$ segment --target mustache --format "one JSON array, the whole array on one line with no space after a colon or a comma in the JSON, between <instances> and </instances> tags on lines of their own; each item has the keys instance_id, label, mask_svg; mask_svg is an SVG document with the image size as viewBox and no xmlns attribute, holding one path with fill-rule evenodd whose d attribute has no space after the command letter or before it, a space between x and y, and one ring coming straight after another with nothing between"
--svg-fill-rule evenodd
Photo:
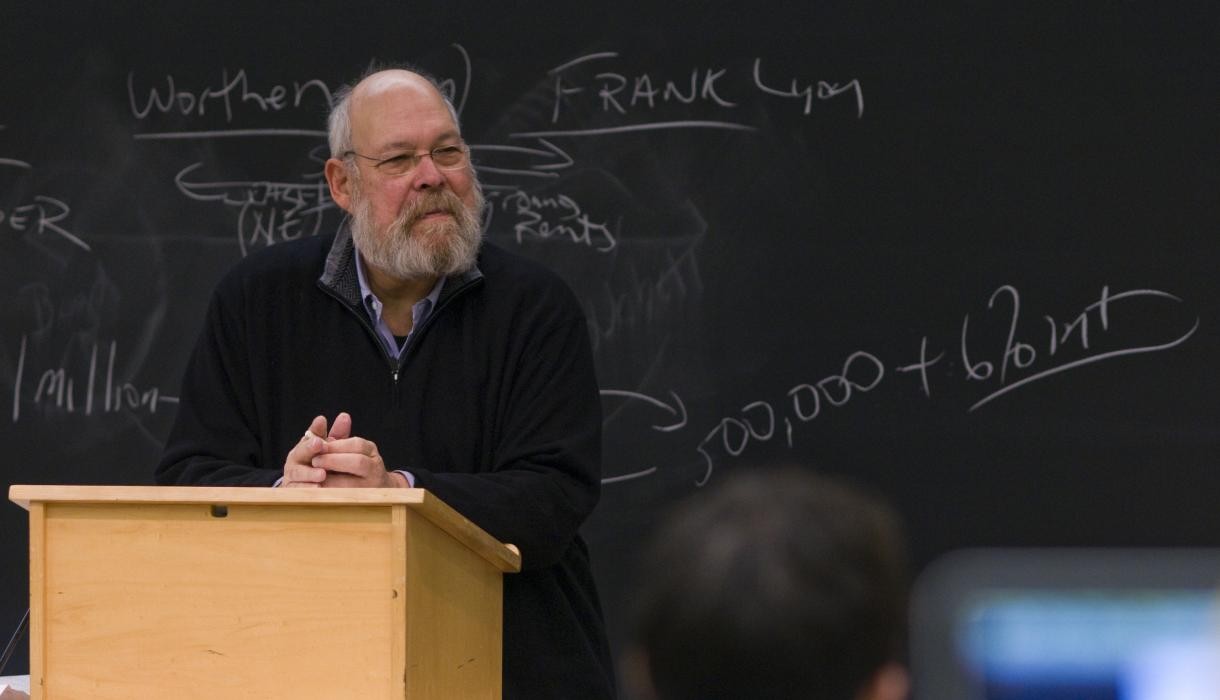
<instances>
[{"instance_id":1,"label":"mustache","mask_svg":"<svg viewBox=\"0 0 1220 700\"><path fill-rule=\"evenodd\" d=\"M455 217L459 217L464 205L460 198L450 190L440 190L421 195L407 205L400 213L393 224L394 228L401 230L409 229L415 223L430 212L443 212Z\"/></svg>"}]
</instances>

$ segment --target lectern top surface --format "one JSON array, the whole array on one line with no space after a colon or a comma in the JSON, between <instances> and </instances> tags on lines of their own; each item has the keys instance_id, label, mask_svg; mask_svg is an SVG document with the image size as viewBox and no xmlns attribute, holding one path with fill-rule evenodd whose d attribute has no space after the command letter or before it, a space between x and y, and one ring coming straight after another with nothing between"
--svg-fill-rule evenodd
<instances>
[{"instance_id":1,"label":"lectern top surface","mask_svg":"<svg viewBox=\"0 0 1220 700\"><path fill-rule=\"evenodd\" d=\"M254 504L340 504L363 505L388 504L421 504L429 497L424 489L284 489L265 487L134 486L32 485L12 485L9 491L10 500L28 509L30 501L47 501L93 503L153 503Z\"/></svg>"},{"instance_id":2,"label":"lectern top surface","mask_svg":"<svg viewBox=\"0 0 1220 700\"><path fill-rule=\"evenodd\" d=\"M263 487L109 486L63 485L12 485L9 490L9 499L28 510L31 503L130 504L281 505L372 506L407 505L481 555L503 572L520 571L520 553L516 547L497 540L425 489L371 489L359 488L337 489L286 489Z\"/></svg>"}]
</instances>

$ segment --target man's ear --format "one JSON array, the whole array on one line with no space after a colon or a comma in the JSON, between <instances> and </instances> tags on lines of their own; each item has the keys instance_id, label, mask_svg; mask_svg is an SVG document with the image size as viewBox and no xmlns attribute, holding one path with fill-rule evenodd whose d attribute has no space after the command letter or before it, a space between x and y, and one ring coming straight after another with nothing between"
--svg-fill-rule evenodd
<instances>
[{"instance_id":1,"label":"man's ear","mask_svg":"<svg viewBox=\"0 0 1220 700\"><path fill-rule=\"evenodd\" d=\"M352 180L347 167L341 160L330 158L325 163L324 172L329 188L331 197L341 208L350 213L352 209Z\"/></svg>"},{"instance_id":2,"label":"man's ear","mask_svg":"<svg viewBox=\"0 0 1220 700\"><path fill-rule=\"evenodd\" d=\"M857 700L905 700L909 691L909 674L903 666L897 663L888 663L879 669L872 679L861 691Z\"/></svg>"}]
</instances>

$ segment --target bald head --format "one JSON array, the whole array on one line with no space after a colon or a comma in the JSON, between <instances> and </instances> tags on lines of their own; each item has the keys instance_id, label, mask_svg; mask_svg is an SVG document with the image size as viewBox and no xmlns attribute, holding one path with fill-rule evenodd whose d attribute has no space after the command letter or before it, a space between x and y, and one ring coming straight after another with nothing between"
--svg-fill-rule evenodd
<instances>
[{"instance_id":1,"label":"bald head","mask_svg":"<svg viewBox=\"0 0 1220 700\"><path fill-rule=\"evenodd\" d=\"M353 132L368 124L356 124L393 98L404 98L421 105L436 104L443 106L452 124L453 130L460 135L460 125L456 109L437 81L429 76L411 70L394 68L376 71L365 75L354 84L341 87L335 94L335 100L328 121L329 144L332 158L339 158L348 151L357 150Z\"/></svg>"},{"instance_id":2,"label":"bald head","mask_svg":"<svg viewBox=\"0 0 1220 700\"><path fill-rule=\"evenodd\" d=\"M432 81L413 71L402 69L388 69L371 73L356 83L352 90L353 98L357 100L363 96L373 95L393 89L411 89L424 92L440 94L440 90Z\"/></svg>"}]
</instances>

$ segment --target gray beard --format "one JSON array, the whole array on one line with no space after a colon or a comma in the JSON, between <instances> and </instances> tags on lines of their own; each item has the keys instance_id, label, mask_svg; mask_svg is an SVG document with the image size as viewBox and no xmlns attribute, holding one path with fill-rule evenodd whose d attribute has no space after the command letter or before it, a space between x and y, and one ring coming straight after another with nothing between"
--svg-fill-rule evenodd
<instances>
[{"instance_id":1,"label":"gray beard","mask_svg":"<svg viewBox=\"0 0 1220 700\"><path fill-rule=\"evenodd\" d=\"M372 223L372 203L358 192L350 226L353 242L367 264L397 279L413 279L446 276L467 271L473 267L482 241L481 218L484 200L478 183L474 184L475 202L468 208L455 193L447 189L420 196L408 207L380 234ZM420 224L419 220L428 210L444 209L453 215L453 219Z\"/></svg>"}]
</instances>

